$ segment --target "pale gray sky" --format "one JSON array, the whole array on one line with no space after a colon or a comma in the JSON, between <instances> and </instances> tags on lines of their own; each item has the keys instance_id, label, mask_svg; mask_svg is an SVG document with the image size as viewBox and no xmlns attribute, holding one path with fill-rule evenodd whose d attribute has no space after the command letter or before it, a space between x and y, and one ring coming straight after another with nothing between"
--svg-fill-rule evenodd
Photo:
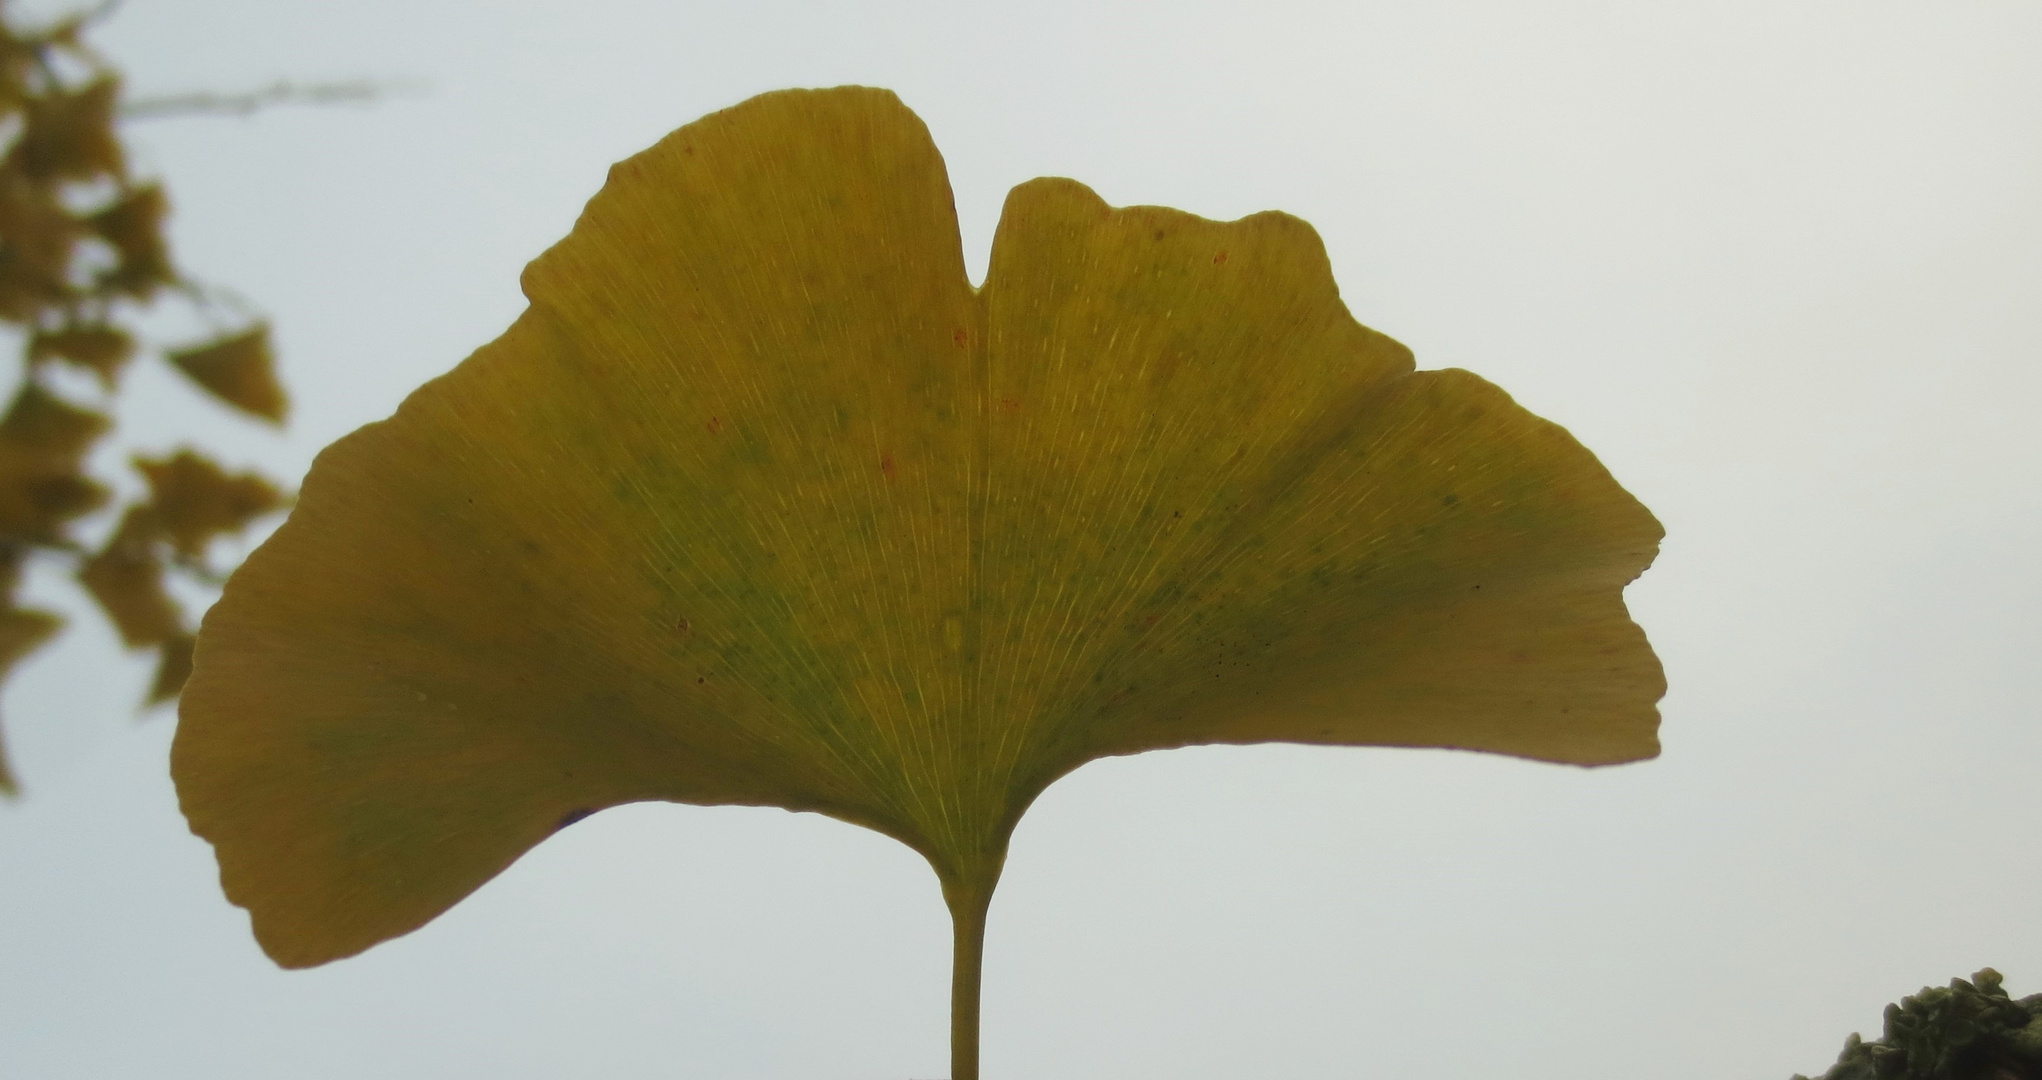
<instances>
[{"instance_id":1,"label":"pale gray sky","mask_svg":"<svg viewBox=\"0 0 2042 1080\"><path fill-rule=\"evenodd\" d=\"M182 263L249 296L274 318L298 415L283 438L219 414L159 373L132 384L135 444L159 449L188 434L295 478L314 453L499 332L520 310L520 267L565 232L612 162L699 115L768 89L854 82L892 87L926 119L948 160L975 275L1007 187L1040 174L1075 176L1117 203L1160 203L1219 218L1283 208L1319 228L1356 316L1414 347L1423 366L1468 366L1575 432L1669 527L1662 559L1627 595L1669 669L1661 760L1597 773L1451 752L1274 748L1189 750L1092 764L1049 790L1021 826L992 916L985 976L988 1080L1404 1076L1711 1079L1816 1073L1894 997L1991 963L2019 994L2042 990L2037 792L2041 787L2042 438L2042 4L2029 0L1486 3L684 3L671 0L131 0L98 38L143 94L368 76L429 82L421 98L135 126L142 164L169 181ZM775 811L642 806L606 812L556 837L426 930L309 973L274 970L217 889L210 850L184 830L164 768L171 717L132 722L148 664L124 657L63 581L43 578L35 594L79 614L77 632L22 671L5 695L6 736L29 797L0 811L0 1074L21 1080L653 1077L884 1080L945 1075L949 930L932 875L906 848L849 826Z\"/></svg>"}]
</instances>

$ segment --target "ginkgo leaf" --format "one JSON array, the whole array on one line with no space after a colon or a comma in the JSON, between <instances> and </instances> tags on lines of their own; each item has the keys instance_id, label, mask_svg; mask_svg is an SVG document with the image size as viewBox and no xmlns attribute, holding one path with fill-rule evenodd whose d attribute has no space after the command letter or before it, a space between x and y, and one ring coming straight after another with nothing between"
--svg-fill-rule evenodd
<instances>
[{"instance_id":1,"label":"ginkgo leaf","mask_svg":"<svg viewBox=\"0 0 2042 1080\"><path fill-rule=\"evenodd\" d=\"M288 406L284 392L274 373L274 362L267 324L258 324L252 328L206 344L170 353L168 359L188 376L218 398L246 412L279 423L283 422Z\"/></svg>"},{"instance_id":2,"label":"ginkgo leaf","mask_svg":"<svg viewBox=\"0 0 2042 1080\"><path fill-rule=\"evenodd\" d=\"M160 186L151 184L138 187L112 205L90 217L86 223L114 248L119 258L115 266L104 274L104 286L146 300L159 288L176 280L162 226L169 209L168 200Z\"/></svg>"},{"instance_id":3,"label":"ginkgo leaf","mask_svg":"<svg viewBox=\"0 0 2042 1080\"><path fill-rule=\"evenodd\" d=\"M71 404L33 383L25 385L0 421L0 537L43 543L58 542L65 523L104 504L107 491L80 473L83 455L109 426L106 416Z\"/></svg>"},{"instance_id":4,"label":"ginkgo leaf","mask_svg":"<svg viewBox=\"0 0 2042 1080\"><path fill-rule=\"evenodd\" d=\"M53 468L66 469L75 467L85 453L105 432L111 423L105 415L70 403L37 384L29 382L20 390L0 423L0 443Z\"/></svg>"},{"instance_id":5,"label":"ginkgo leaf","mask_svg":"<svg viewBox=\"0 0 2042 1080\"><path fill-rule=\"evenodd\" d=\"M231 475L209 459L190 450L181 450L167 459L136 458L135 464L150 483L153 520L181 556L195 560L203 557L209 544L219 536L239 532L255 519L278 508L284 500L281 492L262 477L249 471Z\"/></svg>"},{"instance_id":6,"label":"ginkgo leaf","mask_svg":"<svg viewBox=\"0 0 2042 1080\"><path fill-rule=\"evenodd\" d=\"M56 90L29 100L21 133L9 152L14 164L32 176L68 180L84 180L101 175L120 175L125 169L124 156L112 123L119 93L119 80L109 74L74 90Z\"/></svg>"},{"instance_id":7,"label":"ginkgo leaf","mask_svg":"<svg viewBox=\"0 0 2042 1080\"><path fill-rule=\"evenodd\" d=\"M164 533L149 507L131 508L104 548L83 564L77 576L115 625L126 646L133 648L163 645L185 632L181 610L164 585L164 564L154 545Z\"/></svg>"},{"instance_id":8,"label":"ginkgo leaf","mask_svg":"<svg viewBox=\"0 0 2042 1080\"><path fill-rule=\"evenodd\" d=\"M1009 196L983 289L968 285L946 173L923 125L888 92L853 88L770 94L691 124L615 168L570 235L525 271L529 308L503 336L319 458L288 521L235 575L203 625L172 760L183 806L270 956L290 967L343 957L430 920L570 819L634 800L767 805L826 813L907 842L935 867L958 927L954 1077L976 1076L977 954L984 914L1015 821L1049 783L1092 758L1195 743L1268 741L1455 747L1598 765L1654 755L1660 671L1620 592L1652 559L1660 527L1575 440L1464 371L1415 372L1407 350L1351 319L1311 227L1278 212L1222 223L1154 207L1112 208L1071 180L1035 180Z\"/></svg>"},{"instance_id":9,"label":"ginkgo leaf","mask_svg":"<svg viewBox=\"0 0 2042 1080\"><path fill-rule=\"evenodd\" d=\"M19 172L0 162L0 248L6 256L0 259L0 317L16 322L33 324L37 313L48 307L61 307L68 299L70 270L75 249L84 228L57 201L55 193L20 176Z\"/></svg>"},{"instance_id":10,"label":"ginkgo leaf","mask_svg":"<svg viewBox=\"0 0 2042 1080\"><path fill-rule=\"evenodd\" d=\"M82 326L34 334L30 341L28 354L31 364L54 358L93 371L103 386L110 391L116 384L120 373L134 353L135 344L132 336L124 330L110 326Z\"/></svg>"}]
</instances>

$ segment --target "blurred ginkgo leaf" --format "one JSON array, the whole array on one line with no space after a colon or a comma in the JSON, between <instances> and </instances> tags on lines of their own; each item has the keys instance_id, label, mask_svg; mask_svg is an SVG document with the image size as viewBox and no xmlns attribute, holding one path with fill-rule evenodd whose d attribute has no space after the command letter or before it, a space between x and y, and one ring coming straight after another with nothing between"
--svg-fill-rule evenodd
<instances>
[{"instance_id":1,"label":"blurred ginkgo leaf","mask_svg":"<svg viewBox=\"0 0 2042 1080\"><path fill-rule=\"evenodd\" d=\"M104 487L81 474L83 455L105 432L111 423L104 415L70 404L40 386L30 382L22 387L0 423L0 534L27 543L59 544L70 521L103 505L109 495Z\"/></svg>"},{"instance_id":2,"label":"blurred ginkgo leaf","mask_svg":"<svg viewBox=\"0 0 2042 1080\"><path fill-rule=\"evenodd\" d=\"M0 122L17 125L0 162L0 320L14 325L25 341L20 386L0 423L0 666L0 683L20 658L57 631L55 616L20 608L21 570L34 558L67 561L131 646L158 652L158 670L147 699L155 704L176 695L190 667L192 634L169 590L169 575L208 585L218 577L204 559L206 546L281 504L278 489L252 474L233 475L193 451L135 462L150 483L149 498L123 504L115 532L96 552L86 535L98 524L90 515L110 501L111 487L86 473L89 455L112 430L107 414L59 395L58 364L91 372L107 396L113 394L138 345L125 320L165 288L191 299L224 348L184 353L178 366L210 393L243 410L280 421L283 397L270 366L267 328L241 313L222 321L207 291L177 274L162 229L170 206L161 186L131 177L116 122L121 111L121 79L81 41L81 31L111 4L31 33L13 24L0 0ZM0 754L0 792L14 791L4 756Z\"/></svg>"},{"instance_id":3,"label":"blurred ginkgo leaf","mask_svg":"<svg viewBox=\"0 0 2042 1080\"><path fill-rule=\"evenodd\" d=\"M64 210L53 182L34 183L22 175L6 176L8 161L0 160L0 317L28 326L39 326L43 319L75 304L69 277L78 240L87 227Z\"/></svg>"},{"instance_id":4,"label":"blurred ginkgo leaf","mask_svg":"<svg viewBox=\"0 0 2042 1080\"><path fill-rule=\"evenodd\" d=\"M149 299L159 287L173 283L176 279L163 233L163 222L169 210L167 198L160 186L150 184L136 187L118 201L87 219L89 226L112 246L118 255L117 265L102 274L102 286L124 295L141 299Z\"/></svg>"},{"instance_id":5,"label":"blurred ginkgo leaf","mask_svg":"<svg viewBox=\"0 0 2042 1080\"><path fill-rule=\"evenodd\" d=\"M114 623L125 644L131 648L158 646L182 633L184 623L180 609L165 587L163 561L156 549L162 529L151 507L131 507L104 547L83 564L78 577Z\"/></svg>"},{"instance_id":6,"label":"blurred ginkgo leaf","mask_svg":"<svg viewBox=\"0 0 2042 1080\"><path fill-rule=\"evenodd\" d=\"M28 351L29 363L33 365L53 358L93 372L109 392L117 385L120 374L134 354L135 344L132 334L118 327L88 325L35 333L31 339Z\"/></svg>"},{"instance_id":7,"label":"blurred ginkgo leaf","mask_svg":"<svg viewBox=\"0 0 2042 1080\"><path fill-rule=\"evenodd\" d=\"M284 420L287 410L287 400L275 373L268 325L258 325L216 341L170 353L168 358L190 378L222 401L253 415L278 423Z\"/></svg>"},{"instance_id":8,"label":"blurred ginkgo leaf","mask_svg":"<svg viewBox=\"0 0 2042 1080\"><path fill-rule=\"evenodd\" d=\"M184 560L201 560L212 541L222 536L239 533L256 519L283 506L283 493L260 475L250 472L230 474L213 462L187 448L166 459L136 458L135 465L147 479L151 489L150 507L154 521Z\"/></svg>"},{"instance_id":9,"label":"blurred ginkgo leaf","mask_svg":"<svg viewBox=\"0 0 2042 1080\"><path fill-rule=\"evenodd\" d=\"M920 121L889 92L852 88L770 94L693 123L616 167L571 234L525 271L529 308L503 336L319 458L291 517L237 572L203 625L172 756L191 827L216 846L227 896L249 909L262 947L288 967L324 963L418 927L567 822L633 800L765 805L825 813L901 839L934 867L954 919L953 1080L977 1077L978 983L985 914L1016 821L1051 781L1100 756L1203 743L1293 742L1465 748L1589 765L1653 756L1662 673L1620 594L1654 557L1660 527L1568 434L1465 371L1416 372L1406 349L1352 320L1312 228L1278 212L1222 223L1156 207L1113 208L1072 180L1033 180L1008 196L983 289L968 284L944 166Z\"/></svg>"},{"instance_id":10,"label":"blurred ginkgo leaf","mask_svg":"<svg viewBox=\"0 0 2042 1080\"><path fill-rule=\"evenodd\" d=\"M100 175L119 174L124 170L124 153L112 125L119 89L119 79L107 73L76 90L59 87L27 99L22 131L11 152L22 172L39 179L86 180Z\"/></svg>"},{"instance_id":11,"label":"blurred ginkgo leaf","mask_svg":"<svg viewBox=\"0 0 2042 1080\"><path fill-rule=\"evenodd\" d=\"M23 454L60 469L69 469L77 464L84 453L110 427L110 421L102 414L71 404L39 385L30 383L23 386L0 421L0 444L19 448Z\"/></svg>"}]
</instances>

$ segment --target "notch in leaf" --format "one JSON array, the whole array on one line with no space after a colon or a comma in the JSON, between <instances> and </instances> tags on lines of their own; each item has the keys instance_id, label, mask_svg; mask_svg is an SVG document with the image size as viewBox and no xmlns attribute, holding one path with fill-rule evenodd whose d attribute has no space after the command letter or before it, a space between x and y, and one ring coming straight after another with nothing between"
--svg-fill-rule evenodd
<instances>
[{"instance_id":1,"label":"notch in leaf","mask_svg":"<svg viewBox=\"0 0 2042 1080\"><path fill-rule=\"evenodd\" d=\"M979 967L986 913L1015 822L1049 783L1094 758L1191 744L1271 742L1467 748L1592 766L1653 756L1662 672L1620 594L1654 557L1660 527L1576 441L1465 371L1416 372L1406 349L1351 319L1311 227L1278 212L1222 223L1156 207L1113 208L1072 180L1034 180L1009 195L983 289L968 285L944 167L922 124L888 92L851 88L769 94L691 124L615 168L570 235L525 271L529 308L504 335L317 459L290 519L235 575L203 626L172 759L183 806L271 957L294 968L342 957L423 925L571 819L633 800L762 805L823 813L894 836L928 858L954 917L953 1078L976 1078Z\"/></svg>"}]
</instances>

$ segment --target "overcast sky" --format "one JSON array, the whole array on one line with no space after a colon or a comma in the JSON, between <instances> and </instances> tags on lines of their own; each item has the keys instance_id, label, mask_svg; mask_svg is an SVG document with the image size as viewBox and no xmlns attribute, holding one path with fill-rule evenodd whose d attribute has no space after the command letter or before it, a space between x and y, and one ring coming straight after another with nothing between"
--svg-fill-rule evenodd
<instances>
[{"instance_id":1,"label":"overcast sky","mask_svg":"<svg viewBox=\"0 0 2042 1080\"><path fill-rule=\"evenodd\" d=\"M190 437L294 480L315 453L500 332L520 310L519 269L567 230L611 163L702 114L779 86L891 86L927 121L948 162L975 277L1008 187L1040 174L1079 178L1114 203L1163 203L1218 219L1282 208L1318 227L1354 314L1414 348L1423 367L1469 367L1575 432L1668 526L1664 555L1627 596L1668 668L1661 759L1598 772L1450 752L1276 747L1185 750L1093 763L1050 789L1021 825L991 917L984 993L987 1080L1276 1077L1767 1078L1818 1072L1895 997L1993 964L2017 995L2042 991L2042 679L2042 486L2042 4L2036 0L1189 3L689 3L672 0L130 0L98 37L141 95L371 76L424 87L379 103L134 124L140 167L168 181L182 265L244 294L273 318L297 414L282 437L224 415L156 370L137 375L122 409L132 446L160 449ZM321 970L278 972L219 893L210 848L185 832L165 770L172 716L134 720L149 663L123 655L67 582L46 574L33 593L77 620L7 687L4 732L27 797L0 810L0 1074L22 1080L676 1078L896 1080L945 1076L949 929L932 874L895 842L810 814L650 805L608 811L559 835L426 929Z\"/></svg>"}]
</instances>

